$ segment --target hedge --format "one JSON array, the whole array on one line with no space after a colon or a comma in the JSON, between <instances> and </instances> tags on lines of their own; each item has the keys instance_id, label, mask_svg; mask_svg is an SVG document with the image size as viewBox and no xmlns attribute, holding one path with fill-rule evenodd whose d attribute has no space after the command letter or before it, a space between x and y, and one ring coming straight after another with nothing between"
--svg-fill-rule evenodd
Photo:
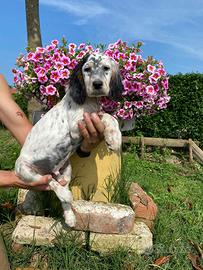
<instances>
[{"instance_id":1,"label":"hedge","mask_svg":"<svg viewBox=\"0 0 203 270\"><path fill-rule=\"evenodd\" d=\"M159 112L155 115L142 117L137 119L135 127L135 131L127 132L123 135L129 135L133 136L142 135L148 137L178 138L186 139L191 138L199 141L202 146L203 144L203 74L192 73L190 74L181 74L170 76L169 83L169 94L171 98L167 109Z\"/></svg>"}]
</instances>

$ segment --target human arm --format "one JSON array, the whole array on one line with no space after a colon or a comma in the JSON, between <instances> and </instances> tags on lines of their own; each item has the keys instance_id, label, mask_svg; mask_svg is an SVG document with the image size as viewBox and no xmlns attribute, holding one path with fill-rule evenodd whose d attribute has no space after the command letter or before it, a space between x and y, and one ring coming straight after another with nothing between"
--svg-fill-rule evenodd
<instances>
[{"instance_id":1,"label":"human arm","mask_svg":"<svg viewBox=\"0 0 203 270\"><path fill-rule=\"evenodd\" d=\"M0 120L8 129L22 146L28 134L32 127L32 125L27 118L24 113L21 109L15 102L12 97L10 89L6 81L3 76L3 75L0 74Z\"/></svg>"},{"instance_id":2,"label":"human arm","mask_svg":"<svg viewBox=\"0 0 203 270\"><path fill-rule=\"evenodd\" d=\"M20 108L15 102L12 98L10 89L4 77L0 73L0 121L6 126L22 146L28 134L32 127L32 126L23 112ZM49 189L48 183L50 176L47 175L42 177L39 181L30 183L26 183L17 177L13 171L8 171L0 170L0 187L16 187L28 189L34 189L45 190Z\"/></svg>"}]
</instances>

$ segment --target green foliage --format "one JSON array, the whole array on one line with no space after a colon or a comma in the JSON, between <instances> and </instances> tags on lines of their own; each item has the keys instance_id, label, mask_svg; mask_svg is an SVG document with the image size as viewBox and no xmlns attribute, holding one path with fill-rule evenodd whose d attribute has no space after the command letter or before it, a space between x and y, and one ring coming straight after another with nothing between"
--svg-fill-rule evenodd
<instances>
[{"instance_id":1,"label":"green foliage","mask_svg":"<svg viewBox=\"0 0 203 270\"><path fill-rule=\"evenodd\" d=\"M122 183L119 183L118 196L119 202L126 203L126 188L133 182L137 182L153 199L158 207L158 215L155 221L155 226L153 232L154 249L151 254L147 254L144 256L138 256L129 249L120 248L106 253L101 253L87 250L80 244L78 239L69 235L59 235L55 247L38 247L34 245L26 245L18 254L12 250L12 245L11 234L16 225L14 221L15 210L5 206L9 204L16 206L17 189L0 190L0 231L3 235L12 269L19 267L30 267L30 261L35 262L36 268L44 269L43 265L47 264L47 268L51 270L59 269L60 270L70 269L77 270L123 270L127 269L146 270L151 269L154 261L159 257L169 255L171 256L170 260L159 269L182 270L188 270L192 269L191 264L187 257L189 252L195 252L189 241L189 239L201 246L203 237L202 232L203 215L202 211L203 205L202 195L203 185L203 167L196 163L190 164L185 161L178 164L169 162L165 162L172 157L167 149L163 157L157 150L149 160L140 160L131 147L131 153L127 152L123 152L122 165L122 173L121 175ZM17 155L19 154L20 147L7 131L0 129L0 161L1 169L12 169Z\"/></svg>"},{"instance_id":2,"label":"green foliage","mask_svg":"<svg viewBox=\"0 0 203 270\"><path fill-rule=\"evenodd\" d=\"M155 115L142 117L137 119L136 124L136 128L132 131L124 134L127 135L136 136L141 134L148 137L180 138L185 139L191 138L194 140L198 140L203 146L203 126L202 122L203 116L203 74L197 74L194 73L190 74L181 74L170 76L169 83L169 94L171 98L167 109L159 112Z\"/></svg>"},{"instance_id":3,"label":"green foliage","mask_svg":"<svg viewBox=\"0 0 203 270\"><path fill-rule=\"evenodd\" d=\"M11 170L14 168L15 162L20 152L20 146L17 142L11 135L9 132L2 128L0 128L0 170Z\"/></svg>"},{"instance_id":4,"label":"green foliage","mask_svg":"<svg viewBox=\"0 0 203 270\"><path fill-rule=\"evenodd\" d=\"M21 93L15 93L14 95L13 93L13 98L15 101L24 112L27 116L28 114L28 101L26 97Z\"/></svg>"}]
</instances>

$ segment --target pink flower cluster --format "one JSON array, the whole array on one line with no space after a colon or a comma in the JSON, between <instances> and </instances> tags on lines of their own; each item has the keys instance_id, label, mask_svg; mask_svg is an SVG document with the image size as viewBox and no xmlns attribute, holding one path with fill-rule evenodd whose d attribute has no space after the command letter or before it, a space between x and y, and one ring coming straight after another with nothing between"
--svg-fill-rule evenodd
<instances>
[{"instance_id":1,"label":"pink flower cluster","mask_svg":"<svg viewBox=\"0 0 203 270\"><path fill-rule=\"evenodd\" d=\"M110 44L104 53L118 63L120 70L124 87L124 91L122 95L122 100L118 102L113 101L106 97L101 98L100 102L103 110L111 114L118 119L130 119L147 114L152 114L159 110L166 108L170 98L168 95L168 78L162 62L158 61L151 57L143 59L140 53L140 48L142 44L140 42L136 45L128 46L126 42L119 40L113 44ZM65 88L72 71L83 57L88 53L100 51L93 49L92 45L87 45L83 43L78 46L72 43L67 45L65 41L60 47L58 40L53 40L50 45L43 47L39 47L33 52L29 52L25 55L20 56L17 60L17 65L22 69L13 69L15 87L25 94L29 97L33 96L49 108L56 104L61 99L65 93Z\"/></svg>"},{"instance_id":2,"label":"pink flower cluster","mask_svg":"<svg viewBox=\"0 0 203 270\"><path fill-rule=\"evenodd\" d=\"M17 89L23 92L29 97L35 96L40 102L46 105L49 109L58 102L62 97L65 93L65 86L67 83L71 73L78 63L87 53L93 51L92 46L83 44L79 44L78 48L76 44L70 43L66 48L65 43L61 46L59 46L59 40L53 40L50 45L46 46L45 48L41 47L36 48L35 52L29 52L25 55L21 56L17 59L17 65L24 69L13 69L14 79L14 83Z\"/></svg>"},{"instance_id":3,"label":"pink flower cluster","mask_svg":"<svg viewBox=\"0 0 203 270\"><path fill-rule=\"evenodd\" d=\"M122 100L118 102L113 101L106 97L101 99L101 103L104 110L114 115L116 118L125 120L131 119L143 115L152 114L159 110L166 108L170 98L168 95L168 78L162 62L150 57L143 59L140 53L140 48L142 44L138 42L137 46L134 45L129 47L126 42L119 40L115 43L109 45L105 52L105 54L109 56L119 64L122 80L124 87L124 91L122 95Z\"/></svg>"}]
</instances>

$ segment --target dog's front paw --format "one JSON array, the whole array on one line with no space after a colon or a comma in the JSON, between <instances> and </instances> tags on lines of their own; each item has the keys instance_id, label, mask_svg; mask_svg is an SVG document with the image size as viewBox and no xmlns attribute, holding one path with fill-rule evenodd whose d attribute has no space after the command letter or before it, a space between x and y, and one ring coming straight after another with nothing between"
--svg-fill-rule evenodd
<instances>
[{"instance_id":1,"label":"dog's front paw","mask_svg":"<svg viewBox=\"0 0 203 270\"><path fill-rule=\"evenodd\" d=\"M65 222L68 226L72 228L75 227L76 223L76 218L72 210L73 209L68 209L70 210L65 210L64 212L64 216Z\"/></svg>"},{"instance_id":2,"label":"dog's front paw","mask_svg":"<svg viewBox=\"0 0 203 270\"><path fill-rule=\"evenodd\" d=\"M105 141L107 146L109 150L114 151L119 151L121 148L122 140L122 136L120 131L116 130L109 130L105 137Z\"/></svg>"},{"instance_id":3,"label":"dog's front paw","mask_svg":"<svg viewBox=\"0 0 203 270\"><path fill-rule=\"evenodd\" d=\"M70 192L71 191L66 188L68 187L59 186L55 191L55 192L57 196L61 202L72 203L73 200L72 193Z\"/></svg>"}]
</instances>

